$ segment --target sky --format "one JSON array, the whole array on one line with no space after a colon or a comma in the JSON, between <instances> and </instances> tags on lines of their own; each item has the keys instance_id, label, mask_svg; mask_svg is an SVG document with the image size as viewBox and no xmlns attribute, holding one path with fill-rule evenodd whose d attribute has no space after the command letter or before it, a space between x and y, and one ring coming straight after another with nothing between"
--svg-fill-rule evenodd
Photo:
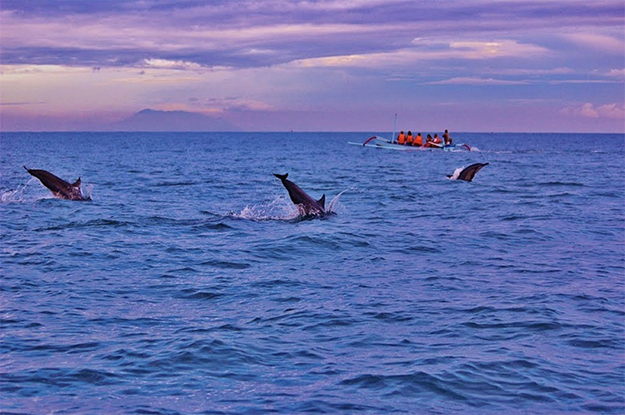
<instances>
[{"instance_id":1,"label":"sky","mask_svg":"<svg viewBox=\"0 0 625 415\"><path fill-rule=\"evenodd\" d=\"M625 132L625 3L621 0L413 0L268 0L160 1L0 0L0 131L104 130L144 109L197 112L226 122L242 131L391 131L396 113L398 128L429 131L500 132Z\"/></svg>"}]
</instances>

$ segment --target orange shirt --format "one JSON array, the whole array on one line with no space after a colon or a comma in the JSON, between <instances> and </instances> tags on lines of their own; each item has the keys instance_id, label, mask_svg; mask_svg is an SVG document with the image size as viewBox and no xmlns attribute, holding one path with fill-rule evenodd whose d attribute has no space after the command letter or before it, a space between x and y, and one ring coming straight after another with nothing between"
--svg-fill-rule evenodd
<instances>
[{"instance_id":1,"label":"orange shirt","mask_svg":"<svg viewBox=\"0 0 625 415\"><path fill-rule=\"evenodd\" d=\"M400 133L397 138L397 142L402 145L405 144L405 137L404 133Z\"/></svg>"},{"instance_id":2,"label":"orange shirt","mask_svg":"<svg viewBox=\"0 0 625 415\"><path fill-rule=\"evenodd\" d=\"M412 145L414 140L413 135L409 133L407 136L406 140L406 144L411 145Z\"/></svg>"},{"instance_id":3,"label":"orange shirt","mask_svg":"<svg viewBox=\"0 0 625 415\"><path fill-rule=\"evenodd\" d=\"M413 145L414 146L422 146L423 144L423 140L421 135L419 134L414 138Z\"/></svg>"}]
</instances>

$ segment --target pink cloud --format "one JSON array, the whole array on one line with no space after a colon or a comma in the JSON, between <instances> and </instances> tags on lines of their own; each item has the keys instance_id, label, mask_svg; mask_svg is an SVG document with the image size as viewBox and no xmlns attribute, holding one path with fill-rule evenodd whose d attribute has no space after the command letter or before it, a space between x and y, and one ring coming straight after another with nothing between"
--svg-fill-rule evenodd
<instances>
[{"instance_id":1,"label":"pink cloud","mask_svg":"<svg viewBox=\"0 0 625 415\"><path fill-rule=\"evenodd\" d=\"M576 107L569 107L562 110L564 114L596 119L602 118L613 119L621 119L625 120L625 110L624 106L615 103L611 103L597 106L591 103L584 103L583 105Z\"/></svg>"},{"instance_id":2,"label":"pink cloud","mask_svg":"<svg viewBox=\"0 0 625 415\"><path fill-rule=\"evenodd\" d=\"M428 83L428 85L470 85L474 86L511 85L521 85L528 83L524 81L519 81L505 80L489 78L465 77L457 77L449 79Z\"/></svg>"}]
</instances>

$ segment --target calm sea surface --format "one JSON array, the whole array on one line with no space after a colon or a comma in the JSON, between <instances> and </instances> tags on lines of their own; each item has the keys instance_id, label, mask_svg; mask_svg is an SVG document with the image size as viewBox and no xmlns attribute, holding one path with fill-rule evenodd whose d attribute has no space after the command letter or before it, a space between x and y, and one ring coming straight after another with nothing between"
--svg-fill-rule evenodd
<instances>
[{"instance_id":1,"label":"calm sea surface","mask_svg":"<svg viewBox=\"0 0 625 415\"><path fill-rule=\"evenodd\" d=\"M347 141L364 141L371 133L1 133L0 138L0 357L0 412L8 414L358 414L529 414L590 413L621 414L625 412L625 141L623 135L541 134L457 134L457 139L480 149L473 152L400 152L350 146ZM324 193L336 214L321 219L301 220L275 173L284 173L317 200ZM80 177L93 202L59 201L21 166L48 170L69 181ZM446 179L457 168L477 162L490 162L471 183Z\"/></svg>"}]
</instances>

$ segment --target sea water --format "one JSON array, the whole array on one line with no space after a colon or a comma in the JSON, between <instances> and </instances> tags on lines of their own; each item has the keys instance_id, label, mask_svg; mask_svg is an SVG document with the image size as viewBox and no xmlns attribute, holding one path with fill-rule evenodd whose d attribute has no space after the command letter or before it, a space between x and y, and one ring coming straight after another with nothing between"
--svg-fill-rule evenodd
<instances>
[{"instance_id":1,"label":"sea water","mask_svg":"<svg viewBox=\"0 0 625 415\"><path fill-rule=\"evenodd\" d=\"M478 152L390 151L347 145L347 141L363 141L375 133L1 133L0 138L0 318L0 412L10 414L287 414L310 413L353 414L492 414L625 413L625 141L623 135L545 134L455 134L456 142L466 142ZM286 174L316 200L325 194L334 214L302 221L275 173ZM58 200L21 166L49 171L73 183L79 176L92 202ZM457 169L478 162L489 162L470 183L446 178Z\"/></svg>"}]
</instances>

